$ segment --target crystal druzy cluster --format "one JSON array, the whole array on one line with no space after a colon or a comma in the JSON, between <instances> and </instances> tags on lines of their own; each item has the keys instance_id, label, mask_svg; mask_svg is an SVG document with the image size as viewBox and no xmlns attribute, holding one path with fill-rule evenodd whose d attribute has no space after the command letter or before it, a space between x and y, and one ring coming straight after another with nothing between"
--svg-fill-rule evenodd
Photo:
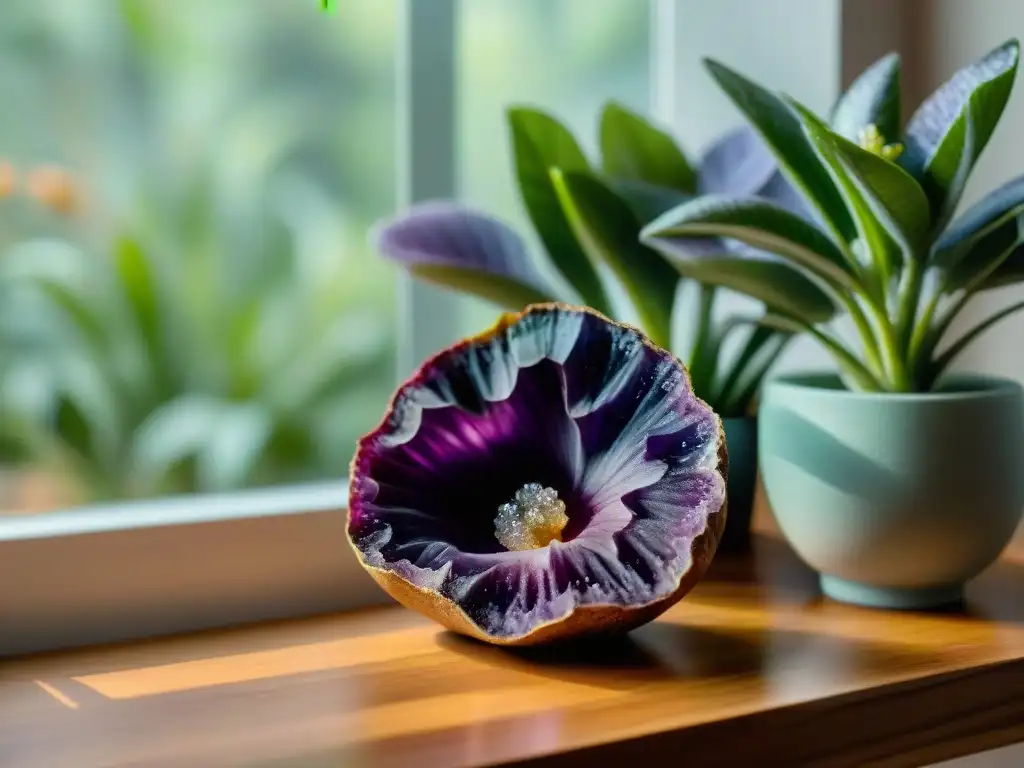
<instances>
[{"instance_id":1,"label":"crystal druzy cluster","mask_svg":"<svg viewBox=\"0 0 1024 768\"><path fill-rule=\"evenodd\" d=\"M437 354L399 388L381 425L360 441L352 468L348 535L368 571L393 597L453 630L491 642L510 645L545 642L592 633L627 630L654 618L683 596L700 579L714 553L725 521L726 446L719 417L692 392L684 366L638 331L583 308L544 304L502 318L495 328Z\"/></svg>"}]
</instances>

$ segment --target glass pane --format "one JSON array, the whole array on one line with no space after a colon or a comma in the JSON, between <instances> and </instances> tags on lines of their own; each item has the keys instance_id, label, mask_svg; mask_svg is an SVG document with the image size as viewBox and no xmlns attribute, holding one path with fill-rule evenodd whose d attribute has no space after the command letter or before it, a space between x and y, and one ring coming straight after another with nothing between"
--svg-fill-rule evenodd
<instances>
[{"instance_id":1,"label":"glass pane","mask_svg":"<svg viewBox=\"0 0 1024 768\"><path fill-rule=\"evenodd\" d=\"M636 0L462 0L460 21L459 112L460 187L463 200L508 220L535 243L514 182L505 112L509 105L529 105L546 110L568 126L591 158L596 158L597 120L602 103L612 99L645 113L649 103L649 3ZM464 300L460 321L466 333L476 332L493 323L499 310L478 300ZM538 266L547 267L538 257Z\"/></svg>"},{"instance_id":2,"label":"glass pane","mask_svg":"<svg viewBox=\"0 0 1024 768\"><path fill-rule=\"evenodd\" d=\"M77 0L59 5L31 0L4 0L0 21L0 233L0 510L27 512L96 501L344 478L355 439L378 421L392 387L395 340L393 271L368 250L365 233L371 221L393 210L396 4L377 0L347 0L326 16L317 0Z\"/></svg>"}]
</instances>

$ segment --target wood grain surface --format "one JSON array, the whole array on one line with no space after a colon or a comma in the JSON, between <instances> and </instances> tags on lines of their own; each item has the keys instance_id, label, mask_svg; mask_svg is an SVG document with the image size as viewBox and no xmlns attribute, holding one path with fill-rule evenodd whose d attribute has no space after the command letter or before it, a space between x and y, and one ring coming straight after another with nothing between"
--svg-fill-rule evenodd
<instances>
[{"instance_id":1,"label":"wood grain surface","mask_svg":"<svg viewBox=\"0 0 1024 768\"><path fill-rule=\"evenodd\" d=\"M0 663L0 764L6 768L122 766L348 766L362 768L510 765L599 767L629 761L647 766L842 766L919 765L1024 740L1024 563L1006 559L971 585L968 606L957 612L912 614L866 610L832 603L819 596L813 575L779 541L761 536L751 557L716 559L711 576L665 617L621 640L552 651L510 652L451 635L399 607Z\"/></svg>"}]
</instances>

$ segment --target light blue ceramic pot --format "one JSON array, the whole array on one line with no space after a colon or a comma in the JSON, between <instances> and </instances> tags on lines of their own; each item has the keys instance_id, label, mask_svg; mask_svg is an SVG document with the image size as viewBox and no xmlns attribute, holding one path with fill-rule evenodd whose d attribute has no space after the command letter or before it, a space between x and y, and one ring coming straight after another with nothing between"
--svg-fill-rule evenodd
<instances>
[{"instance_id":1,"label":"light blue ceramic pot","mask_svg":"<svg viewBox=\"0 0 1024 768\"><path fill-rule=\"evenodd\" d=\"M962 600L964 584L994 562L1010 540L1024 511L1024 393L1015 381L975 377L953 379L939 392L916 394L874 394L849 392L831 375L791 375L772 379L765 384L760 407L759 456L763 486L780 528L797 553L821 574L822 592L837 600L871 606L908 609L932 607Z\"/></svg>"}]
</instances>

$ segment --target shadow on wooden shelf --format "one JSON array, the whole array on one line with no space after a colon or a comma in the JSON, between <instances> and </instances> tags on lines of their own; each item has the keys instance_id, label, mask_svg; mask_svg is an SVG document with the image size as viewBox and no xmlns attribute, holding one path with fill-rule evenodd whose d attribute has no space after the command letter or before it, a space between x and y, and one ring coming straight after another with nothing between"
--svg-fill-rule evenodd
<instances>
[{"instance_id":1,"label":"shadow on wooden shelf","mask_svg":"<svg viewBox=\"0 0 1024 768\"><path fill-rule=\"evenodd\" d=\"M811 629L743 628L720 629L690 625L670 620L660 620L632 632L628 637L576 643L557 648L523 649L495 647L445 631L436 638L440 648L492 669L509 669L531 676L620 691L638 691L651 684L677 683L684 680L693 685L716 685L743 680L747 686L765 683L776 669L780 653L797 659L809 652L824 675L835 662L866 675L909 665L932 665L942 661L942 649L906 647L871 638L839 637L823 639Z\"/></svg>"}]
</instances>

